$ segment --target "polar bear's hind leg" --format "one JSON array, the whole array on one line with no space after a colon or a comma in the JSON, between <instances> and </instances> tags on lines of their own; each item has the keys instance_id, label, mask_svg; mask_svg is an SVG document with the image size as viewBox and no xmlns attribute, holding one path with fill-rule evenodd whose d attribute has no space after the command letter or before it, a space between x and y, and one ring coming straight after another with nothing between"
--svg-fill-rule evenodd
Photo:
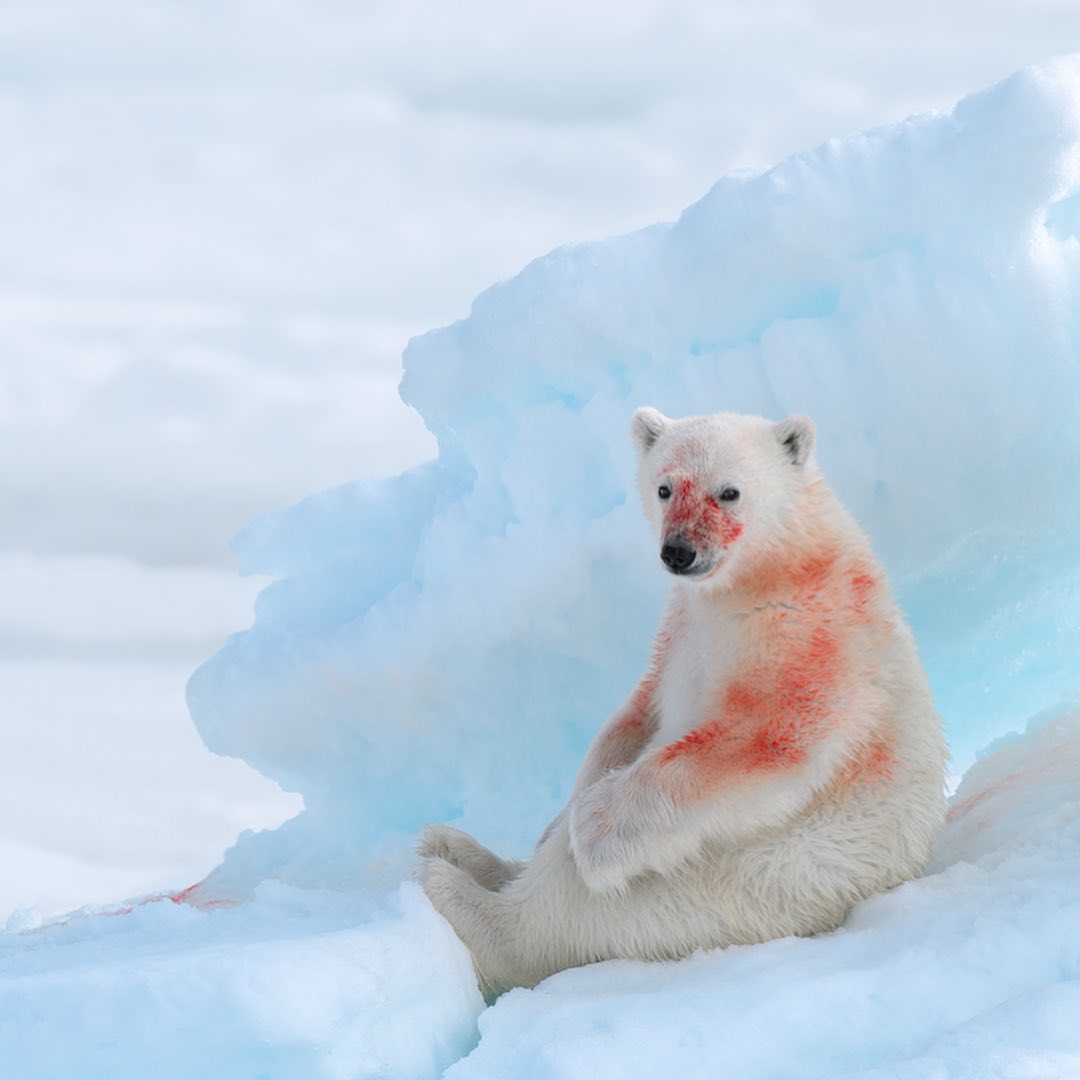
<instances>
[{"instance_id":1,"label":"polar bear's hind leg","mask_svg":"<svg viewBox=\"0 0 1080 1080\"><path fill-rule=\"evenodd\" d=\"M483 888L463 869L442 858L429 856L423 862L423 886L432 905L450 924L471 953L481 986L489 1000L504 988L516 984L514 954L516 911L500 894Z\"/></svg>"}]
</instances>

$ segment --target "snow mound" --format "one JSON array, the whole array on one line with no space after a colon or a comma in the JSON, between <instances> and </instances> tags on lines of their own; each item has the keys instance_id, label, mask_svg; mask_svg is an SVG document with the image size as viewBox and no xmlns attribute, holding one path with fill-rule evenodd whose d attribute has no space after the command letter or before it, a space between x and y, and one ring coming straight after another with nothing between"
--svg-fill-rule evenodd
<instances>
[{"instance_id":1,"label":"snow mound","mask_svg":"<svg viewBox=\"0 0 1080 1080\"><path fill-rule=\"evenodd\" d=\"M305 799L306 813L277 834L245 839L201 895L243 895L267 876L308 886L354 883L374 861L402 866L409 837L428 820L456 821L510 855L523 853L564 799L587 741L640 674L662 601L664 578L635 498L627 421L635 406L652 403L672 416L727 408L778 417L799 410L817 418L823 468L884 556L921 644L958 763L1075 684L1079 648L1080 424L1080 60L1071 57L1029 69L941 113L826 144L760 174L726 177L675 223L554 252L479 296L468 319L410 342L402 391L438 439L438 459L389 481L341 486L255 522L235 542L245 569L281 578L260 597L256 623L195 673L188 692L193 717L211 749L241 758Z\"/></svg>"},{"instance_id":2,"label":"snow mound","mask_svg":"<svg viewBox=\"0 0 1080 1080\"><path fill-rule=\"evenodd\" d=\"M0 937L0 1057L7 1080L77 1077L86 1080L258 1077L262 1080L355 1080L360 1077L431 1078L472 1047L476 1037L475 1018L482 1004L468 954L416 885L408 884L386 899L303 891L281 885L263 886L249 905L200 911L165 899L108 915L85 915L23 934Z\"/></svg>"},{"instance_id":3,"label":"snow mound","mask_svg":"<svg viewBox=\"0 0 1080 1080\"><path fill-rule=\"evenodd\" d=\"M249 904L204 910L160 900L116 917L81 917L0 938L0 1054L7 1080L78 1076L86 1080L247 1076L276 1080L365 1080L418 1077L596 1080L663 1076L756 1078L912 1077L1073 1077L1080 1073L1080 893L1080 707L1046 714L974 766L963 779L929 876L859 905L836 934L702 953L676 963L607 962L558 974L531 991L513 990L484 1013L466 950L411 882L386 897L263 884Z\"/></svg>"}]
</instances>

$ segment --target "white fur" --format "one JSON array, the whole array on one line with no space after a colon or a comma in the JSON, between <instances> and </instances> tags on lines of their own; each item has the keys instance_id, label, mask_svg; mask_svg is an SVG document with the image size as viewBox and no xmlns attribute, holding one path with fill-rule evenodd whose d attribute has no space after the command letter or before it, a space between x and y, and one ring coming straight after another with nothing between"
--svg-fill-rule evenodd
<instances>
[{"instance_id":1,"label":"white fur","mask_svg":"<svg viewBox=\"0 0 1080 1080\"><path fill-rule=\"evenodd\" d=\"M534 983L560 969L607 958L675 959L698 949L822 931L838 926L854 901L921 873L944 812L944 742L914 643L864 536L826 486L813 460L813 423L799 416L774 425L760 418L725 414L672 421L649 409L637 412L630 429L639 453L639 488L659 543L691 536L701 576L676 577L651 668L627 703L604 725L590 748L567 806L545 832L527 864L501 860L464 833L440 825L427 829L421 844L425 891L470 949L487 991ZM720 498L725 488L740 493L733 503Z\"/></svg>"}]
</instances>

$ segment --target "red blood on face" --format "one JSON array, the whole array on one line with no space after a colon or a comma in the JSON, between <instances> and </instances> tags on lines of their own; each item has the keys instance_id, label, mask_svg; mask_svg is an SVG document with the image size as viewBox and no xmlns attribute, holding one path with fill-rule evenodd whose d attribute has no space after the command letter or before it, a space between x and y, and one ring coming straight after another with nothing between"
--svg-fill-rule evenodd
<instances>
[{"instance_id":1,"label":"red blood on face","mask_svg":"<svg viewBox=\"0 0 1080 1080\"><path fill-rule=\"evenodd\" d=\"M665 527L668 534L676 532L687 534L691 531L696 517L698 500L695 494L693 482L688 479L683 479L676 482L665 518Z\"/></svg>"},{"instance_id":2,"label":"red blood on face","mask_svg":"<svg viewBox=\"0 0 1080 1080\"><path fill-rule=\"evenodd\" d=\"M741 523L735 520L732 516L721 511L720 513L719 530L722 546L726 548L736 541L743 532L743 527Z\"/></svg>"},{"instance_id":3,"label":"red blood on face","mask_svg":"<svg viewBox=\"0 0 1080 1080\"><path fill-rule=\"evenodd\" d=\"M743 525L729 512L723 509L714 497L701 494L692 479L683 478L676 481L664 522L665 535L677 534L702 547L730 547L743 532Z\"/></svg>"}]
</instances>

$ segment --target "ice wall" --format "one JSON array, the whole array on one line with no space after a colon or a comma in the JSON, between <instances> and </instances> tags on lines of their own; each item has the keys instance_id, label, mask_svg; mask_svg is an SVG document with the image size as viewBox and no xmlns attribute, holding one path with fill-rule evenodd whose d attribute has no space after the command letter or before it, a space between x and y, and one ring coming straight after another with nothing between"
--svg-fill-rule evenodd
<instances>
[{"instance_id":1,"label":"ice wall","mask_svg":"<svg viewBox=\"0 0 1080 1080\"><path fill-rule=\"evenodd\" d=\"M439 459L393 480L344 486L257 521L236 539L245 569L280 577L259 599L256 623L197 671L188 690L193 717L211 749L243 758L306 799L307 812L278 833L247 838L216 879L224 891L271 874L302 883L353 881L377 854L401 853L405 836L429 820L459 820L493 845L521 853L565 795L588 737L633 685L648 649L666 583L635 498L627 422L634 407L649 403L672 415L732 408L772 416L804 411L818 420L821 464L884 556L919 638L959 766L984 742L1080 684L1080 480L1080 58L1037 66L962 101L954 110L831 142L759 174L726 177L677 221L618 238L557 250L479 296L468 319L410 342L401 392L438 438Z\"/></svg>"}]
</instances>

